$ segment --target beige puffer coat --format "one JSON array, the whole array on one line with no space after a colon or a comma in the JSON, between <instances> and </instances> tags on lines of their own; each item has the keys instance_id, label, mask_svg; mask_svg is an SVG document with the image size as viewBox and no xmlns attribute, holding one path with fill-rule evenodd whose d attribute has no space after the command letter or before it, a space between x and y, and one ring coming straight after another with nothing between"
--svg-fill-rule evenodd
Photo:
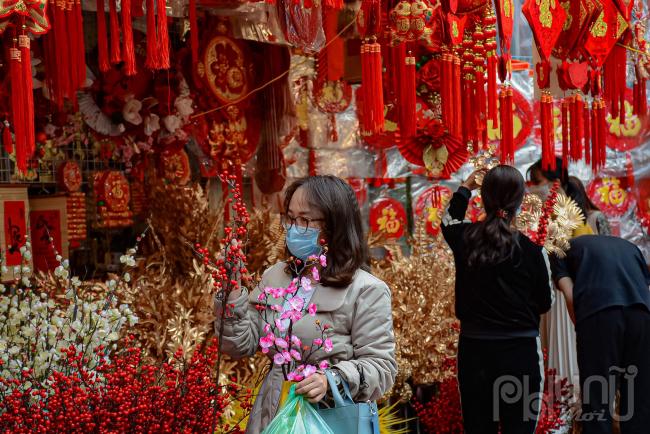
<instances>
[{"instance_id":1,"label":"beige puffer coat","mask_svg":"<svg viewBox=\"0 0 650 434\"><path fill-rule=\"evenodd\" d=\"M316 285L310 302L318 306L316 317L306 316L293 325L293 333L308 345L321 334L313 323L318 320L333 327L333 332L330 336L333 342L333 351L329 353L319 350L310 362L329 361L331 366L337 368L348 383L355 401L361 402L380 399L393 385L397 370L393 329L390 291L386 284L365 271L359 270L355 275L352 283L346 288L339 289ZM254 355L259 348L259 339L263 332L264 321L254 306L259 305L258 296L265 287L288 287L292 278L285 272L285 263L277 263L265 272L259 285L250 295L245 291L241 296L227 302L234 305L233 316L225 320L223 344L224 352L236 358ZM274 365L262 384L249 419L247 433L256 434L262 431L270 422L278 410L283 379L281 367ZM277 313L267 307L266 312L271 319L277 317ZM222 303L215 301L217 315L221 310ZM272 360L274 352L268 354Z\"/></svg>"}]
</instances>

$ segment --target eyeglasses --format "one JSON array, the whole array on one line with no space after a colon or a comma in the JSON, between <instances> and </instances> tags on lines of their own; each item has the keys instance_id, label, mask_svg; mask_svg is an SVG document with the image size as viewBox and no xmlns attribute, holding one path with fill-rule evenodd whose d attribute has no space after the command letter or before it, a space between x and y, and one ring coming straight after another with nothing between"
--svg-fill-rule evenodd
<instances>
[{"instance_id":1,"label":"eyeglasses","mask_svg":"<svg viewBox=\"0 0 650 434\"><path fill-rule=\"evenodd\" d=\"M325 220L321 218L316 219L312 219L300 216L298 217L293 217L286 214L282 214L281 219L282 224L287 231L292 227L295 227L297 231L301 234L307 233L311 223L316 222L321 222Z\"/></svg>"}]
</instances>

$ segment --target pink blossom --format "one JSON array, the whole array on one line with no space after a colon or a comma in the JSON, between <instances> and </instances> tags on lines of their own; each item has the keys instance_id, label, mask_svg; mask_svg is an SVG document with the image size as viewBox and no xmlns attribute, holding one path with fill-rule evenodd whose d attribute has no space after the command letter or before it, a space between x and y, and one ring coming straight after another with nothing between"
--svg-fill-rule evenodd
<instances>
[{"instance_id":1,"label":"pink blossom","mask_svg":"<svg viewBox=\"0 0 650 434\"><path fill-rule=\"evenodd\" d=\"M275 364L279 365L283 365L285 362L285 360L282 354L280 353L278 353L274 355L273 359Z\"/></svg>"},{"instance_id":2,"label":"pink blossom","mask_svg":"<svg viewBox=\"0 0 650 434\"><path fill-rule=\"evenodd\" d=\"M266 334L270 333L271 329L271 325L267 323L267 324L264 325L263 330Z\"/></svg>"},{"instance_id":3,"label":"pink blossom","mask_svg":"<svg viewBox=\"0 0 650 434\"><path fill-rule=\"evenodd\" d=\"M299 348L301 347L302 343L300 339L295 335L292 335L291 337L291 341L293 345Z\"/></svg>"},{"instance_id":4,"label":"pink blossom","mask_svg":"<svg viewBox=\"0 0 650 434\"><path fill-rule=\"evenodd\" d=\"M277 299L281 298L285 295L285 291L286 292L284 288L271 288L271 289L270 293L273 298Z\"/></svg>"},{"instance_id":5,"label":"pink blossom","mask_svg":"<svg viewBox=\"0 0 650 434\"><path fill-rule=\"evenodd\" d=\"M324 360L319 363L319 367L321 370L325 370L329 368L329 362L325 360Z\"/></svg>"},{"instance_id":6,"label":"pink blossom","mask_svg":"<svg viewBox=\"0 0 650 434\"><path fill-rule=\"evenodd\" d=\"M294 322L294 323L298 321L302 318L302 314L300 311L296 310L287 310L281 315L281 319L288 319Z\"/></svg>"},{"instance_id":7,"label":"pink blossom","mask_svg":"<svg viewBox=\"0 0 650 434\"><path fill-rule=\"evenodd\" d=\"M257 299L258 299L259 302L263 302L266 298L268 296L264 293L260 293L260 294Z\"/></svg>"},{"instance_id":8,"label":"pink blossom","mask_svg":"<svg viewBox=\"0 0 650 434\"><path fill-rule=\"evenodd\" d=\"M331 339L330 338L326 338L328 339L325 339L323 347L325 352L331 352L333 349L333 344Z\"/></svg>"},{"instance_id":9,"label":"pink blossom","mask_svg":"<svg viewBox=\"0 0 650 434\"><path fill-rule=\"evenodd\" d=\"M315 373L316 373L317 369L315 366L311 365L307 365L303 372L306 379Z\"/></svg>"},{"instance_id":10,"label":"pink blossom","mask_svg":"<svg viewBox=\"0 0 650 434\"><path fill-rule=\"evenodd\" d=\"M326 267L327 265L327 259L325 255L321 255L319 259L320 259L320 263L322 267Z\"/></svg>"},{"instance_id":11,"label":"pink blossom","mask_svg":"<svg viewBox=\"0 0 650 434\"><path fill-rule=\"evenodd\" d=\"M275 338L275 337L272 333L268 333L267 336L260 338L259 342L263 353L265 353L265 354L269 352L269 348L273 346Z\"/></svg>"},{"instance_id":12,"label":"pink blossom","mask_svg":"<svg viewBox=\"0 0 650 434\"><path fill-rule=\"evenodd\" d=\"M275 325L278 331L282 332L286 331L286 327L283 325L281 320L279 319L275 319Z\"/></svg>"},{"instance_id":13,"label":"pink blossom","mask_svg":"<svg viewBox=\"0 0 650 434\"><path fill-rule=\"evenodd\" d=\"M302 277L301 280L301 285L304 289L305 291L309 292L313 290L311 283L311 280L307 277Z\"/></svg>"},{"instance_id":14,"label":"pink blossom","mask_svg":"<svg viewBox=\"0 0 650 434\"><path fill-rule=\"evenodd\" d=\"M293 359L297 361L301 361L302 358L300 353L297 351L293 349L289 351Z\"/></svg>"},{"instance_id":15,"label":"pink blossom","mask_svg":"<svg viewBox=\"0 0 650 434\"><path fill-rule=\"evenodd\" d=\"M292 294L292 295L296 293L298 289L298 279L296 278L292 280L292 281L286 289L287 290L285 290L287 294Z\"/></svg>"},{"instance_id":16,"label":"pink blossom","mask_svg":"<svg viewBox=\"0 0 650 434\"><path fill-rule=\"evenodd\" d=\"M300 311L303 309L304 305L304 299L301 297L292 297L292 298L288 300L289 306L294 310Z\"/></svg>"},{"instance_id":17,"label":"pink blossom","mask_svg":"<svg viewBox=\"0 0 650 434\"><path fill-rule=\"evenodd\" d=\"M291 371L287 376L287 377L289 381L298 382L302 381L304 378L304 376L300 374L295 371Z\"/></svg>"},{"instance_id":18,"label":"pink blossom","mask_svg":"<svg viewBox=\"0 0 650 434\"><path fill-rule=\"evenodd\" d=\"M313 267L312 270L312 276L315 281L320 281L320 275L317 267Z\"/></svg>"},{"instance_id":19,"label":"pink blossom","mask_svg":"<svg viewBox=\"0 0 650 434\"><path fill-rule=\"evenodd\" d=\"M313 345L319 347L323 345L323 340L319 338L313 340Z\"/></svg>"},{"instance_id":20,"label":"pink blossom","mask_svg":"<svg viewBox=\"0 0 650 434\"><path fill-rule=\"evenodd\" d=\"M292 355L287 351L283 351L281 354L285 361L285 363L288 363L292 361Z\"/></svg>"},{"instance_id":21,"label":"pink blossom","mask_svg":"<svg viewBox=\"0 0 650 434\"><path fill-rule=\"evenodd\" d=\"M282 338L276 338L275 341L275 343L279 348L284 349L288 348L289 345L288 344L286 340Z\"/></svg>"},{"instance_id":22,"label":"pink blossom","mask_svg":"<svg viewBox=\"0 0 650 434\"><path fill-rule=\"evenodd\" d=\"M265 287L263 290L263 293L268 294L270 294L273 289L274 288L269 287Z\"/></svg>"},{"instance_id":23,"label":"pink blossom","mask_svg":"<svg viewBox=\"0 0 650 434\"><path fill-rule=\"evenodd\" d=\"M317 308L315 304L313 303L311 303L308 308L309 316L310 314L313 318L315 316L317 312Z\"/></svg>"},{"instance_id":24,"label":"pink blossom","mask_svg":"<svg viewBox=\"0 0 650 434\"><path fill-rule=\"evenodd\" d=\"M280 305L273 305L269 307L271 308L270 309L274 311L279 312L283 309L282 308Z\"/></svg>"}]
</instances>

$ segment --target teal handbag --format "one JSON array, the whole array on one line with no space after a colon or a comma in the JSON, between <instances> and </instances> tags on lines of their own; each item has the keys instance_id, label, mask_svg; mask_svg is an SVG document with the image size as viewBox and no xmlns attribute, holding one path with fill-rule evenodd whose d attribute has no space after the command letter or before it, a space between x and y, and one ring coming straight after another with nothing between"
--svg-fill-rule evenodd
<instances>
[{"instance_id":1,"label":"teal handbag","mask_svg":"<svg viewBox=\"0 0 650 434\"><path fill-rule=\"evenodd\" d=\"M335 434L380 434L378 408L376 402L355 403L352 398L347 382L342 381L344 392L343 397L341 394L334 378L330 371L325 371L334 402L334 407L326 407L321 404L318 405L317 412Z\"/></svg>"}]
</instances>

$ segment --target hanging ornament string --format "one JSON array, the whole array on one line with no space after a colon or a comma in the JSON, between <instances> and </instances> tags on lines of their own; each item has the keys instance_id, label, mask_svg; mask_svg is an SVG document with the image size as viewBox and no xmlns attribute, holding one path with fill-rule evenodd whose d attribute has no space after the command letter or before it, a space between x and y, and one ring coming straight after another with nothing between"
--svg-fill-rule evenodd
<instances>
[{"instance_id":1,"label":"hanging ornament string","mask_svg":"<svg viewBox=\"0 0 650 434\"><path fill-rule=\"evenodd\" d=\"M251 90L237 99L230 102L196 114L190 117L194 119L222 110L246 100L252 95L262 90L276 82L286 77L292 69L305 65L310 61L307 60L303 60L296 63L280 74L261 85ZM359 12L357 12L357 16L350 20L350 22L339 31L335 38L332 38L332 40L324 45L323 49L327 48L333 41L340 37L353 26L354 26ZM153 0L146 0L149 1L153 2Z\"/></svg>"},{"instance_id":2,"label":"hanging ornament string","mask_svg":"<svg viewBox=\"0 0 650 434\"><path fill-rule=\"evenodd\" d=\"M96 14L97 24L96 22L98 37L98 59L99 67L101 72L107 72L110 68L110 64L108 50L108 40L105 16L105 4L104 0L97 0L97 10Z\"/></svg>"}]
</instances>

